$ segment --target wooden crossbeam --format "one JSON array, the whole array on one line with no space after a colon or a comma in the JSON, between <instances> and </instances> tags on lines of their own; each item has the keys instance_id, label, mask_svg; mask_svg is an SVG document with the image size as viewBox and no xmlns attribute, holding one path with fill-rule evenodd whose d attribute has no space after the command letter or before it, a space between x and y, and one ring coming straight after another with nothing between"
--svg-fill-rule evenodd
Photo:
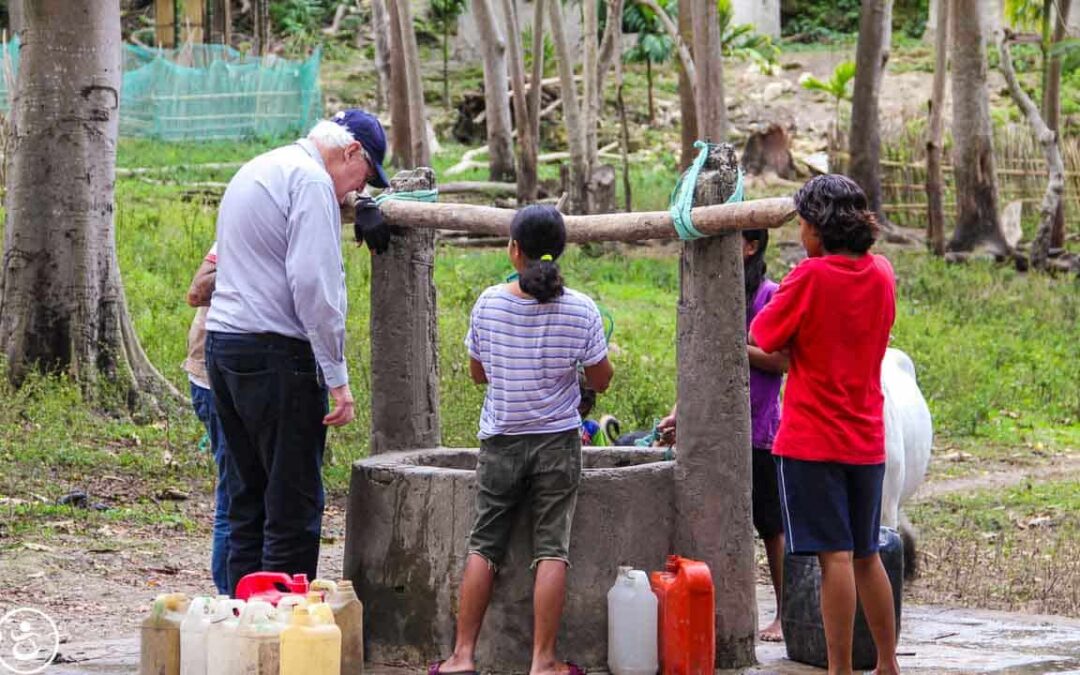
<instances>
[{"instance_id":1,"label":"wooden crossbeam","mask_svg":"<svg viewBox=\"0 0 1080 675\"><path fill-rule=\"evenodd\" d=\"M445 203L427 203L390 200L382 204L381 209L386 220L391 226L462 231L480 235L507 237L515 210L473 205ZM592 241L631 241L677 238L670 213L663 211L606 214L582 216L565 216L568 240L577 243ZM793 199L784 197L755 200L736 203L698 207L691 210L694 227L707 236L750 229L777 228L795 216Z\"/></svg>"}]
</instances>

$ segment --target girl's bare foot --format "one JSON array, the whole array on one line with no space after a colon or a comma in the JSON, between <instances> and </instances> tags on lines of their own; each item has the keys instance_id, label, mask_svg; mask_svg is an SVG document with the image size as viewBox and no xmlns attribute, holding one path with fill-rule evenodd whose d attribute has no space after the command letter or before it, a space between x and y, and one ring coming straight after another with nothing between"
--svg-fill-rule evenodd
<instances>
[{"instance_id":1,"label":"girl's bare foot","mask_svg":"<svg viewBox=\"0 0 1080 675\"><path fill-rule=\"evenodd\" d=\"M452 656L441 662L432 665L429 669L429 674L434 675L452 675L456 673L475 673L476 669L475 662L470 658L461 658L456 655Z\"/></svg>"},{"instance_id":2,"label":"girl's bare foot","mask_svg":"<svg viewBox=\"0 0 1080 675\"><path fill-rule=\"evenodd\" d=\"M773 622L759 632L759 639L764 642L782 642L784 639L780 619L776 618Z\"/></svg>"}]
</instances>

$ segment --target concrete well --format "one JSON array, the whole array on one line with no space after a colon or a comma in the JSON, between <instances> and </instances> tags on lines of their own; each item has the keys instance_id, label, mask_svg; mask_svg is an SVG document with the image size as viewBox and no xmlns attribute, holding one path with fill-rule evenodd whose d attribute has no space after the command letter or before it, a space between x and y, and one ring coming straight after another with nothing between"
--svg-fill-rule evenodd
<instances>
[{"instance_id":1,"label":"concrete well","mask_svg":"<svg viewBox=\"0 0 1080 675\"><path fill-rule=\"evenodd\" d=\"M466 541L474 518L476 450L437 449L379 455L356 463L352 471L344 568L346 578L352 579L365 605L368 660L378 663L402 662L419 665L447 655L453 646L459 582L466 554ZM573 526L567 600L559 640L559 654L588 667L606 667L606 595L621 564L649 570L659 569L673 546L675 527L674 462L663 460L663 450L622 448L586 448L583 452L583 477ZM483 669L502 672L527 671L531 652L532 612L531 530L527 513L521 513L505 561L498 575L493 600L485 619L477 659Z\"/></svg>"}]
</instances>

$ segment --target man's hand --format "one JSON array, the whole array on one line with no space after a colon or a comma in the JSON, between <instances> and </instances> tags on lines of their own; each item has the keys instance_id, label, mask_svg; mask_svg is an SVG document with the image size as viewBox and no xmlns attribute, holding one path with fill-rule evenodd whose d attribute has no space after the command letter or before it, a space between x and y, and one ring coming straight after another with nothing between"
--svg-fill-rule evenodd
<instances>
[{"instance_id":1,"label":"man's hand","mask_svg":"<svg viewBox=\"0 0 1080 675\"><path fill-rule=\"evenodd\" d=\"M389 226L383 219L382 214L372 198L361 196L356 203L354 213L354 232L357 242L364 241L372 253L377 254L383 253L388 249L391 235Z\"/></svg>"},{"instance_id":2,"label":"man's hand","mask_svg":"<svg viewBox=\"0 0 1080 675\"><path fill-rule=\"evenodd\" d=\"M329 390L334 403L332 411L324 417L323 423L327 426L342 426L347 424L355 418L355 402L351 393L349 386L346 384Z\"/></svg>"}]
</instances>

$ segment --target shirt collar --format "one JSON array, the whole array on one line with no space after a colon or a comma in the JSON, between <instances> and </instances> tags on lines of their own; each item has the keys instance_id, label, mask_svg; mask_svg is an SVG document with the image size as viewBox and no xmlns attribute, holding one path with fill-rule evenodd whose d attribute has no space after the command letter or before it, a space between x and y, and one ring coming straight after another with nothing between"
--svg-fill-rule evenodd
<instances>
[{"instance_id":1,"label":"shirt collar","mask_svg":"<svg viewBox=\"0 0 1080 675\"><path fill-rule=\"evenodd\" d=\"M310 140L306 138L296 140L296 144L300 146L307 154L317 161L320 166L326 171L326 168L324 160L317 146Z\"/></svg>"}]
</instances>

